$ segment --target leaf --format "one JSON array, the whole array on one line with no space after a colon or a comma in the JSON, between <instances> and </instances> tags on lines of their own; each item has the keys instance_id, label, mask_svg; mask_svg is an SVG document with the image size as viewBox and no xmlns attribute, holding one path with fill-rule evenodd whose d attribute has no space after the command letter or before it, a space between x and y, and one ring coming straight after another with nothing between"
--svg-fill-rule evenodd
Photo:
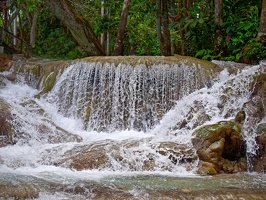
<instances>
[{"instance_id":1,"label":"leaf","mask_svg":"<svg viewBox=\"0 0 266 200\"><path fill-rule=\"evenodd\" d=\"M206 54L206 50L205 49L201 49L203 50L198 51L195 56L195 57L199 57L205 55Z\"/></svg>"},{"instance_id":2,"label":"leaf","mask_svg":"<svg viewBox=\"0 0 266 200\"><path fill-rule=\"evenodd\" d=\"M204 22L205 21L201 18L198 20L200 24L203 24Z\"/></svg>"},{"instance_id":3,"label":"leaf","mask_svg":"<svg viewBox=\"0 0 266 200\"><path fill-rule=\"evenodd\" d=\"M240 54L236 54L236 60L239 60L241 58L242 54L238 53Z\"/></svg>"}]
</instances>

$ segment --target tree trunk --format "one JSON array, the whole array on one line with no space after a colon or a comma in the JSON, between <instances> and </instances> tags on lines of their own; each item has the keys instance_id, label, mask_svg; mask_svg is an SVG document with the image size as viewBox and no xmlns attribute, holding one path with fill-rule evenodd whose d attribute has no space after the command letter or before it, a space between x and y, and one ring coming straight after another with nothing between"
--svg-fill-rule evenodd
<instances>
[{"instance_id":1,"label":"tree trunk","mask_svg":"<svg viewBox=\"0 0 266 200\"><path fill-rule=\"evenodd\" d=\"M161 37L162 39L161 28L161 15L162 17L161 8L161 0L156 0L157 13L156 16L156 26L157 40L158 40L161 52L162 52L162 44Z\"/></svg>"},{"instance_id":2,"label":"tree trunk","mask_svg":"<svg viewBox=\"0 0 266 200\"><path fill-rule=\"evenodd\" d=\"M169 27L168 7L168 0L162 0L162 35L161 39L162 47L161 52L163 56L170 56L171 54L171 43Z\"/></svg>"},{"instance_id":3,"label":"tree trunk","mask_svg":"<svg viewBox=\"0 0 266 200\"><path fill-rule=\"evenodd\" d=\"M63 22L63 24L67 26L70 31L72 35L78 43L81 48L86 52L88 56L95 56L104 55L104 51L100 43L92 29L89 23L75 11L71 5L68 0L43 0L43 1L49 8L56 17Z\"/></svg>"},{"instance_id":4,"label":"tree trunk","mask_svg":"<svg viewBox=\"0 0 266 200\"><path fill-rule=\"evenodd\" d=\"M222 8L223 0L215 0L215 24L220 27L222 26Z\"/></svg>"},{"instance_id":5,"label":"tree trunk","mask_svg":"<svg viewBox=\"0 0 266 200\"><path fill-rule=\"evenodd\" d=\"M264 44L266 44L266 0L263 0L262 5L261 16L259 29L258 34L258 41Z\"/></svg>"},{"instance_id":6,"label":"tree trunk","mask_svg":"<svg viewBox=\"0 0 266 200\"><path fill-rule=\"evenodd\" d=\"M105 13L104 4L104 0L102 0L101 5L102 3L101 10L101 17L104 18ZM101 38L100 42L103 48L103 46L105 38L105 34L103 33L101 33Z\"/></svg>"},{"instance_id":7,"label":"tree trunk","mask_svg":"<svg viewBox=\"0 0 266 200\"><path fill-rule=\"evenodd\" d=\"M114 50L112 54L112 56L115 56L122 55L123 51L123 43L125 36L127 21L127 16L128 16L130 0L124 0L124 5L122 11L119 25L118 32L115 45L114 46Z\"/></svg>"},{"instance_id":8,"label":"tree trunk","mask_svg":"<svg viewBox=\"0 0 266 200\"><path fill-rule=\"evenodd\" d=\"M223 0L214 0L215 6L215 20L214 20L216 27L215 35L214 40L214 53L217 54L218 54L221 48L222 42L222 22L223 24L222 15Z\"/></svg>"},{"instance_id":9,"label":"tree trunk","mask_svg":"<svg viewBox=\"0 0 266 200\"><path fill-rule=\"evenodd\" d=\"M17 8L16 7L14 12L13 10L13 12L9 18L7 22L7 25L8 27L11 26L14 21L17 17L19 13L20 10Z\"/></svg>"},{"instance_id":10,"label":"tree trunk","mask_svg":"<svg viewBox=\"0 0 266 200\"><path fill-rule=\"evenodd\" d=\"M186 35L188 31L187 27L186 29L185 29L183 24L181 24L179 28L179 32L181 37L181 41L180 54L182 55L186 55L186 50L187 44L186 39ZM185 8L186 10L183 12L183 16L187 17L189 13L189 9L192 5L192 4L191 0L179 0L178 4L178 8L180 12Z\"/></svg>"},{"instance_id":11,"label":"tree trunk","mask_svg":"<svg viewBox=\"0 0 266 200\"><path fill-rule=\"evenodd\" d=\"M38 13L36 11L33 13L33 17L31 25L30 40L30 44L33 48L35 41L36 30L37 24L37 19Z\"/></svg>"}]
</instances>

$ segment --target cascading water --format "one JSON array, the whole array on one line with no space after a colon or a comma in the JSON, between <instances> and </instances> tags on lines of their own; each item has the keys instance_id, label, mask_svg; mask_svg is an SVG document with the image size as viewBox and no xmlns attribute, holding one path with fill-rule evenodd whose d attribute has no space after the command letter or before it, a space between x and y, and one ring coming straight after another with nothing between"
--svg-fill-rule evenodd
<instances>
[{"instance_id":1,"label":"cascading water","mask_svg":"<svg viewBox=\"0 0 266 200\"><path fill-rule=\"evenodd\" d=\"M146 131L154 127L160 120L165 113L170 110L178 99L205 85L210 83L198 66L194 65L188 67L183 64L159 64L148 67L143 64L137 64L135 67L127 64L120 64L117 66L111 63L91 63L79 62L69 67L58 80L57 83L47 98L50 103L56 103L60 113L68 117L80 118L84 120L86 130L106 131L110 132L117 130L133 129L141 131Z\"/></svg>"},{"instance_id":2,"label":"cascading water","mask_svg":"<svg viewBox=\"0 0 266 200\"><path fill-rule=\"evenodd\" d=\"M33 88L38 79L31 74L18 74L15 82L11 82L6 79L0 80L0 99L4 100L10 107L13 118L11 122L14 128L14 139L16 144L0 148L0 180L7 184L10 179L17 183L32 183L38 194L37 199L158 199L162 198L175 199L194 199L198 198L207 199L217 198L228 199L238 199L229 192L220 189L228 187L228 181L222 177L218 178L218 183L210 177L200 178L196 174L197 157L191 143L192 131L203 125L215 123L224 119L228 120L232 119L248 100L251 94L249 89L253 76L265 70L265 65L250 66L245 68L233 69L237 72L231 75L221 62L215 62L220 68L220 73L207 73L202 66L195 64L188 66L185 62L152 64L148 66L144 63L130 64L123 63L78 61L68 65L56 75L56 83L48 94L41 92L45 79L40 85L40 89ZM244 188L244 196L238 195L244 199L251 199L252 195L262 200L265 194L266 180L265 175L255 176L245 174L245 180L242 176L236 177L227 177L234 188ZM250 133L244 132L248 154L256 148L254 142L255 132ZM256 194L245 193L245 188L254 190ZM11 72L2 72L0 76L5 76ZM34 82L29 86L28 82L31 78ZM206 184L206 178L212 185ZM219 190L220 196L214 193ZM41 97L37 98L40 93Z\"/></svg>"}]
</instances>

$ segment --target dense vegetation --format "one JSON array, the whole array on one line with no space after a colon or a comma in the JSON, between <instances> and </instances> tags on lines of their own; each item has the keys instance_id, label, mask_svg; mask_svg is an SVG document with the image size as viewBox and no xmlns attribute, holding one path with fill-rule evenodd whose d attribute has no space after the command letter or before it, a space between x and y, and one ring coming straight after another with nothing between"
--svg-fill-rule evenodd
<instances>
[{"instance_id":1,"label":"dense vegetation","mask_svg":"<svg viewBox=\"0 0 266 200\"><path fill-rule=\"evenodd\" d=\"M261 20L262 7L263 3L262 0L223 0L218 1L204 0L191 1L171 0L131 0L127 18L126 28L124 32L123 47L122 55L168 55L163 52L163 48L169 48L171 55L176 54L187 55L210 60L217 59L250 63L255 63L266 58L266 42L257 37ZM11 11L19 10L17 15L18 23L17 27L20 37L31 43L33 56L50 58L71 59L87 56L86 52L82 49L69 29L65 24L56 17L42 0L18 0L12 2ZM111 55L115 45L120 21L123 2L116 0L75 0L77 1L68 0L72 9L87 20L101 44L105 52L105 55ZM168 29L170 33L169 37L170 47L163 47L162 40L159 39ZM220 12L220 17L216 6L220 3L221 7ZM163 18L166 11L167 19ZM158 36L158 29L162 28ZM10 32L13 23L10 23ZM1 24L4 24L3 17ZM166 21L167 29L164 26Z\"/></svg>"}]
</instances>

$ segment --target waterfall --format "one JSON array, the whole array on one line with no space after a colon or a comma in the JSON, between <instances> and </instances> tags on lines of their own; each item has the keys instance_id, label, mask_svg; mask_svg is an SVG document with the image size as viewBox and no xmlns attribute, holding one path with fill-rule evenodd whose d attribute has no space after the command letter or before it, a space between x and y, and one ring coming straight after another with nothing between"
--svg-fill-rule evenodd
<instances>
[{"instance_id":1,"label":"waterfall","mask_svg":"<svg viewBox=\"0 0 266 200\"><path fill-rule=\"evenodd\" d=\"M188 67L184 63L176 64L158 64L150 66L143 64L137 64L133 66L129 64L118 64L117 67L114 63L88 62L78 62L69 66L58 79L56 84L47 97L49 102L57 104L59 112L68 117L81 118L84 122L84 126L86 130L105 131L111 132L117 130L132 130L147 131L153 128L161 120L163 115L169 111L175 104L177 100L200 88L211 84L209 78L200 67L195 64Z\"/></svg>"},{"instance_id":2,"label":"waterfall","mask_svg":"<svg viewBox=\"0 0 266 200\"><path fill-rule=\"evenodd\" d=\"M44 61L37 64L33 62L15 63L9 72L0 72L0 125L3 107L10 118L6 121L12 125L14 144L0 147L0 180L4 185L17 184L25 186L27 191L33 191L34 195L28 198L47 199L123 199L141 199L145 195L145 199L195 199L199 197L203 199L234 199L238 197L248 199L265 197L266 177L262 174L245 174L200 177L196 172L199 160L192 142L193 132L199 128L225 120L233 120L239 111L244 111L247 115L241 127L246 146L248 169L252 171L252 162L258 151L256 127L266 121L265 112L259 105L266 103L265 97L255 90L254 77L265 74L265 64L245 66L227 62L213 61L206 66L204 62L156 58L147 62L148 58L133 58L125 58L120 63L119 56L115 62L110 58L89 58L68 62ZM15 80L8 80L9 73L17 75ZM262 103L257 99L260 94L265 99Z\"/></svg>"}]
</instances>

